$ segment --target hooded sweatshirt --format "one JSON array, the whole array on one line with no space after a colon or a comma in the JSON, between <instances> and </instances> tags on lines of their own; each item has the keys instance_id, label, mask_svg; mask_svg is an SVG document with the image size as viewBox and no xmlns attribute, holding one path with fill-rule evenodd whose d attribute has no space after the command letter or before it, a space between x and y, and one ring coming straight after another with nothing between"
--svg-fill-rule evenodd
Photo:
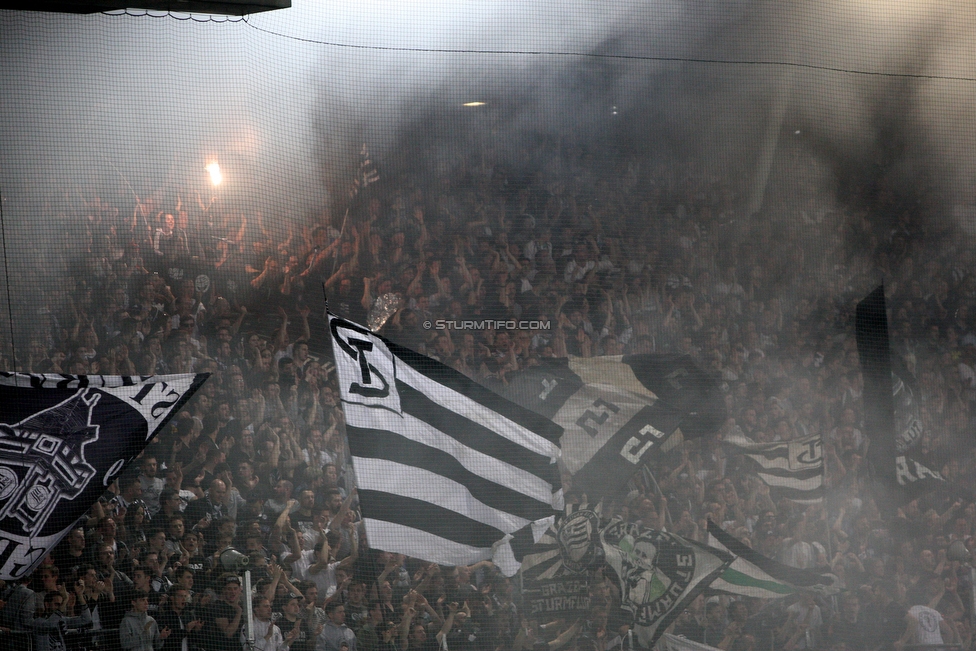
<instances>
[{"instance_id":1,"label":"hooded sweatshirt","mask_svg":"<svg viewBox=\"0 0 976 651\"><path fill-rule=\"evenodd\" d=\"M129 610L125 615L120 626L120 641L123 651L159 651L163 645L163 640L160 636L156 621L146 613Z\"/></svg>"}]
</instances>

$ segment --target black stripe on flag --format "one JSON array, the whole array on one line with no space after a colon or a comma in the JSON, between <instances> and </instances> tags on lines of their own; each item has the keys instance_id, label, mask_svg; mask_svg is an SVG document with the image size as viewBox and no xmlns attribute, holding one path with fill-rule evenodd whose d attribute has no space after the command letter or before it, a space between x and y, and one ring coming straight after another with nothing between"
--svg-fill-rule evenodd
<instances>
[{"instance_id":1,"label":"black stripe on flag","mask_svg":"<svg viewBox=\"0 0 976 651\"><path fill-rule=\"evenodd\" d=\"M370 519L388 522L409 527L432 534L451 541L478 548L489 548L502 537L498 529L467 517L455 511L425 501L390 493L359 488L358 493L364 516Z\"/></svg>"},{"instance_id":2,"label":"black stripe on flag","mask_svg":"<svg viewBox=\"0 0 976 651\"><path fill-rule=\"evenodd\" d=\"M529 430L551 442L558 442L563 429L547 418L506 399L491 391L451 368L395 343L384 340L390 351L397 357L398 361L408 364L411 368L433 381L444 385L511 421Z\"/></svg>"},{"instance_id":3,"label":"black stripe on flag","mask_svg":"<svg viewBox=\"0 0 976 651\"><path fill-rule=\"evenodd\" d=\"M734 439L725 442L729 453L742 455L750 467L770 489L776 499L787 498L795 501L808 502L820 500L824 494L823 477L824 467L822 454L814 453L820 448L817 437L809 437L789 442L763 443L755 443ZM790 445L801 445L805 446L795 460L790 457Z\"/></svg>"},{"instance_id":4,"label":"black stripe on flag","mask_svg":"<svg viewBox=\"0 0 976 651\"><path fill-rule=\"evenodd\" d=\"M825 488L821 485L815 488L807 490L780 486L781 487L770 487L770 490L776 500L783 499L787 499L798 502L807 502L821 500L825 494Z\"/></svg>"},{"instance_id":5,"label":"black stripe on flag","mask_svg":"<svg viewBox=\"0 0 976 651\"><path fill-rule=\"evenodd\" d=\"M459 565L490 559L508 577L515 573L528 542L550 525L562 501L557 460L562 428L550 420L501 398L450 367L397 345L365 329L329 314L330 328L353 465L356 475L366 533L372 547L444 564Z\"/></svg>"},{"instance_id":6,"label":"black stripe on flag","mask_svg":"<svg viewBox=\"0 0 976 651\"><path fill-rule=\"evenodd\" d=\"M707 525L707 531L723 546L732 554L756 566L766 573L778 580L799 587L810 587L822 585L830 585L834 582L834 578L830 576L823 576L814 572L797 568L780 563L769 558L754 550L730 534L721 529L716 523L709 519Z\"/></svg>"},{"instance_id":7,"label":"black stripe on flag","mask_svg":"<svg viewBox=\"0 0 976 651\"><path fill-rule=\"evenodd\" d=\"M771 461L778 459L789 459L789 450L787 444L782 445L771 449L763 450L752 450L744 451L745 454L757 459L762 458Z\"/></svg>"},{"instance_id":8,"label":"black stripe on flag","mask_svg":"<svg viewBox=\"0 0 976 651\"><path fill-rule=\"evenodd\" d=\"M811 486L803 486L799 485L802 480L795 477L783 478L783 483L773 483L767 475L759 474L760 479L767 485L774 500L777 500L785 498L796 501L816 501L823 497L824 493L824 487L822 481L817 481Z\"/></svg>"},{"instance_id":9,"label":"black stripe on flag","mask_svg":"<svg viewBox=\"0 0 976 651\"><path fill-rule=\"evenodd\" d=\"M516 490L486 479L467 469L452 454L414 441L392 432L351 426L347 426L350 451L354 458L385 460L424 470L444 477L464 486L475 499L490 507L531 520L547 517L553 513L551 503L544 503Z\"/></svg>"},{"instance_id":10,"label":"black stripe on flag","mask_svg":"<svg viewBox=\"0 0 976 651\"><path fill-rule=\"evenodd\" d=\"M890 347L884 286L879 286L857 304L855 315L855 333L859 360L863 378L864 432L870 441L866 460L875 491L875 498L883 515L892 517L900 506L929 492L947 486L946 480L913 458L913 449L921 442L922 432L915 429L912 423L921 423L912 413L918 408L913 376L900 360L893 356ZM895 388L893 374L901 381L899 401L892 395Z\"/></svg>"},{"instance_id":11,"label":"black stripe on flag","mask_svg":"<svg viewBox=\"0 0 976 651\"><path fill-rule=\"evenodd\" d=\"M440 405L398 379L396 383L403 411L428 424L466 446L548 481L553 479L554 466L550 458L527 450L522 446L463 416Z\"/></svg>"},{"instance_id":12,"label":"black stripe on flag","mask_svg":"<svg viewBox=\"0 0 976 651\"><path fill-rule=\"evenodd\" d=\"M823 470L822 466L815 467L796 470L789 470L773 468L768 468L752 458L752 464L756 472L762 475L787 479L792 479L798 481L819 477L823 474Z\"/></svg>"}]
</instances>

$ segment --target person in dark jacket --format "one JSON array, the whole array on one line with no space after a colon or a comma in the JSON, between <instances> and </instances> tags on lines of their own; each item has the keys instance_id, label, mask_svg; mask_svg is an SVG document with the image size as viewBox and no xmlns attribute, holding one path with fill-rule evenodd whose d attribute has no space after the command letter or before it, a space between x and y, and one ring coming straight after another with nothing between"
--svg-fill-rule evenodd
<instances>
[{"instance_id":1,"label":"person in dark jacket","mask_svg":"<svg viewBox=\"0 0 976 651\"><path fill-rule=\"evenodd\" d=\"M156 618L158 625L161 629L170 629L170 635L164 640L163 651L187 651L199 643L199 632L203 627L203 623L188 606L190 596L187 589L180 587L174 587L169 591L167 603L160 609Z\"/></svg>"},{"instance_id":2,"label":"person in dark jacket","mask_svg":"<svg viewBox=\"0 0 976 651\"><path fill-rule=\"evenodd\" d=\"M80 614L74 617L66 617L62 610L64 606L64 597L58 592L49 592L45 595L43 613L32 621L30 627L34 632L34 650L39 651L62 651L66 650L65 637L65 631L69 628L80 628L90 626L92 621L88 605L84 597L84 587L79 583L75 585L76 604Z\"/></svg>"},{"instance_id":3,"label":"person in dark jacket","mask_svg":"<svg viewBox=\"0 0 976 651\"><path fill-rule=\"evenodd\" d=\"M6 604L0 611L0 627L14 631L26 631L31 629L31 624L36 613L36 597L34 591L28 587L31 581L31 575L25 575L16 584L10 587L0 596Z\"/></svg>"}]
</instances>

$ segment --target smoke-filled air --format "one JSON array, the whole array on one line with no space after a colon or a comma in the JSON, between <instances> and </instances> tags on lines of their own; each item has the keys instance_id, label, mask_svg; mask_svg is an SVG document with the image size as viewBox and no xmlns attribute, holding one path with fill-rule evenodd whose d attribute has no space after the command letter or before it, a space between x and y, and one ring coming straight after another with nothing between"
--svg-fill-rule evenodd
<instances>
[{"instance_id":1,"label":"smoke-filled air","mask_svg":"<svg viewBox=\"0 0 976 651\"><path fill-rule=\"evenodd\" d=\"M230 545L251 555L256 620L270 649L384 649L633 649L653 641L683 650L681 638L728 651L882 649L937 643L971 649L976 618L970 551L976 544L976 70L976 9L971 3L930 1L474 0L294 0L294 7L237 18L138 11L82 15L0 11L0 371L86 375L212 374L200 390L49 558L29 585L39 596L63 582L101 609L92 638L115 649L148 590L151 618L168 623L181 588L201 625L188 632L186 649L242 649L230 624L239 594L211 558ZM359 464L366 454L330 342L325 300L331 312L387 338L397 365L425 356L562 427L559 487L571 513L523 556L513 527L506 554L471 564L443 551L425 555L430 541L376 545L375 513L410 510L382 499ZM748 591L727 575L670 575L662 554L689 541L709 546L715 563L733 562L708 529L711 523L773 563ZM486 444L450 467L462 494L495 448ZM647 429L628 428L656 404L661 443L634 456ZM627 473L599 467L608 449L630 435ZM592 550L573 554L569 521L591 533ZM666 370L678 368L703 382L691 399ZM7 615L13 599L0 592L0 626L39 636ZM423 465L459 449L448 449L385 461ZM872 313L857 304L883 284L885 305ZM887 318L894 397L889 395L883 314ZM67 616L82 617L81 600L71 593ZM54 616L40 596L37 619ZM565 600L539 598L557 586Z\"/></svg>"}]
</instances>

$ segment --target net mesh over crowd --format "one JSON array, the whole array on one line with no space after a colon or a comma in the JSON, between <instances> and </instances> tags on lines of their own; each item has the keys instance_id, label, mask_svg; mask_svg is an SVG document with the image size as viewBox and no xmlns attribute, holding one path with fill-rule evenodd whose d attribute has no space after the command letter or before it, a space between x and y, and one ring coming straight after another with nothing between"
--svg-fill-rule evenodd
<instances>
[{"instance_id":1,"label":"net mesh over crowd","mask_svg":"<svg viewBox=\"0 0 976 651\"><path fill-rule=\"evenodd\" d=\"M970 649L976 629L976 157L976 11L964 3L700 1L295 2L295 7L240 18L131 11L83 15L0 11L0 578L0 648L241 651L721 649L731 651Z\"/></svg>"}]
</instances>

